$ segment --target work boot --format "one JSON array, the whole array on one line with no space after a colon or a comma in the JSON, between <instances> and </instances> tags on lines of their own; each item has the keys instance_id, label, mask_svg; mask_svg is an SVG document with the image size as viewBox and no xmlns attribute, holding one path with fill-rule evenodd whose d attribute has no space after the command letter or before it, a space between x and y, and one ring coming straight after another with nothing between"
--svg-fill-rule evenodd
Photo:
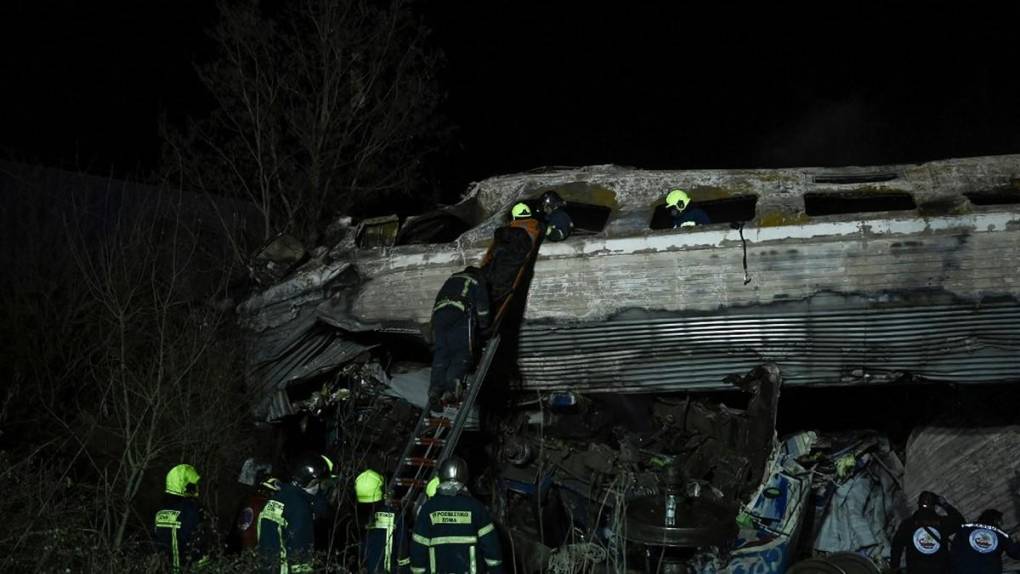
<instances>
[{"instance_id":1,"label":"work boot","mask_svg":"<svg viewBox=\"0 0 1020 574\"><path fill-rule=\"evenodd\" d=\"M433 391L430 390L428 398L428 408L431 414L438 414L442 413L444 409L442 395L444 394L439 390Z\"/></svg>"},{"instance_id":2,"label":"work boot","mask_svg":"<svg viewBox=\"0 0 1020 574\"><path fill-rule=\"evenodd\" d=\"M447 404L459 402L460 398L456 391L446 391L442 396L442 403Z\"/></svg>"}]
</instances>

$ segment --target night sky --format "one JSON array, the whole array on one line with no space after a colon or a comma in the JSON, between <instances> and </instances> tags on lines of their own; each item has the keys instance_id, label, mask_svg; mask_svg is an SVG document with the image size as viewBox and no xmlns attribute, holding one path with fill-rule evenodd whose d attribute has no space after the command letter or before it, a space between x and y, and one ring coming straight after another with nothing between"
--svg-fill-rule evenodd
<instances>
[{"instance_id":1,"label":"night sky","mask_svg":"<svg viewBox=\"0 0 1020 574\"><path fill-rule=\"evenodd\" d=\"M448 62L442 76L448 94L444 112L457 128L455 138L433 170L448 191L460 192L467 181L540 166L612 163L650 168L765 167L913 162L958 156L1020 152L1020 6L989 9L846 3L818 12L814 4L693 7L673 2L663 7L634 8L629 2L596 9L591 3L435 2L419 6ZM172 121L208 112L210 104L193 72L192 62L209 54L205 32L217 15L210 0L148 0L132 2L73 2L66 0L7 0L0 4L0 37L4 76L0 109L0 156L122 176L154 169L159 151L157 120L164 111Z\"/></svg>"}]
</instances>

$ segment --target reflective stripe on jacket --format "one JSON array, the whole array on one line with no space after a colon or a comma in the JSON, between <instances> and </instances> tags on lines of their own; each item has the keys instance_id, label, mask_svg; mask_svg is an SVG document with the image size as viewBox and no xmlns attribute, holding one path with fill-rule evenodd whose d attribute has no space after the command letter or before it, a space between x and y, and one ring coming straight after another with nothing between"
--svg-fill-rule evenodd
<instances>
[{"instance_id":1,"label":"reflective stripe on jacket","mask_svg":"<svg viewBox=\"0 0 1020 574\"><path fill-rule=\"evenodd\" d=\"M462 312L473 312L477 318L479 326L484 329L489 325L489 300L488 287L480 272L476 275L466 272L460 272L450 276L444 283L438 292L433 309L433 313L447 307L453 307Z\"/></svg>"},{"instance_id":2,"label":"reflective stripe on jacket","mask_svg":"<svg viewBox=\"0 0 1020 574\"><path fill-rule=\"evenodd\" d=\"M280 574L312 572L312 553L314 548L313 497L297 486L280 483L280 490L272 494L259 515L257 523L258 549L262 558L278 563Z\"/></svg>"},{"instance_id":3,"label":"reflective stripe on jacket","mask_svg":"<svg viewBox=\"0 0 1020 574\"><path fill-rule=\"evenodd\" d=\"M407 533L402 518L388 508L375 513L373 520L367 527L362 552L362 558L364 566L368 573L373 574L384 572L407 572L410 562L408 554Z\"/></svg>"},{"instance_id":4,"label":"reflective stripe on jacket","mask_svg":"<svg viewBox=\"0 0 1020 574\"><path fill-rule=\"evenodd\" d=\"M411 545L411 571L417 574L428 572L435 574L474 574L478 572L502 573L502 558L499 538L487 509L475 499L465 494L449 495L440 491L436 496L426 502L420 510L414 528Z\"/></svg>"},{"instance_id":5,"label":"reflective stripe on jacket","mask_svg":"<svg viewBox=\"0 0 1020 574\"><path fill-rule=\"evenodd\" d=\"M173 573L180 572L182 568L192 564L200 564L206 560L206 541L202 535L201 530L205 517L197 500L173 495L167 495L160 510L154 516L154 537L156 542L166 553Z\"/></svg>"}]
</instances>

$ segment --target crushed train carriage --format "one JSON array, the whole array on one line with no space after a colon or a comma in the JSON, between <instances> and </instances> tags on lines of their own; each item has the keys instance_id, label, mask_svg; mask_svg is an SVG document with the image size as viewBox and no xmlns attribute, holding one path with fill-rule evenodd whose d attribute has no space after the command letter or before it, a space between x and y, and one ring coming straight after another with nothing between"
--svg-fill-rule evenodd
<instances>
[{"instance_id":1,"label":"crushed train carriage","mask_svg":"<svg viewBox=\"0 0 1020 574\"><path fill-rule=\"evenodd\" d=\"M522 396L559 394L576 409L579 395L604 393L661 394L732 389L732 378L768 362L782 373L783 386L859 385L935 381L968 384L1018 381L1020 374L1020 156L996 156L878 167L747 170L648 171L611 166L545 170L491 178L473 185L460 203L403 222L393 217L366 220L238 307L251 334L250 380L262 399L257 416L267 421L326 403L349 390L321 386L323 375L373 382L421 407L425 399L423 364L381 364L364 358L395 341L424 347L434 294L448 275L480 260L511 204L555 190L566 199L577 229L569 241L543 244L536 263L517 343L512 388ZM759 445L748 458L764 459L769 467L753 497L746 491L732 515L754 516L755 505L774 504L762 497L778 488L787 503L769 520L746 523L727 569L739 571L754 560L769 562L768 571L781 571L789 561L788 545L798 532L808 489L787 442ZM670 188L683 187L714 223L676 231L663 224L663 197ZM509 466L502 484L528 492L511 476L525 468L532 495L543 494L526 441L519 434L506 436L497 449L504 460L528 463ZM700 557L706 569L720 568L717 558ZM723 410L720 421L747 415ZM749 543L754 528L766 534Z\"/></svg>"}]
</instances>

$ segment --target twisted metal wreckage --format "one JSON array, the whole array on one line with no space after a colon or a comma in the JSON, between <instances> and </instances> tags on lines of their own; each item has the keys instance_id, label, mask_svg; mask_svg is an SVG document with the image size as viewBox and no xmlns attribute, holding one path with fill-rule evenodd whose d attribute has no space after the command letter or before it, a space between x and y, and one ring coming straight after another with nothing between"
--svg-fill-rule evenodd
<instances>
[{"instance_id":1,"label":"twisted metal wreckage","mask_svg":"<svg viewBox=\"0 0 1020 574\"><path fill-rule=\"evenodd\" d=\"M910 499L933 482L912 477L883 437L865 431L828 436L808 431L775 440L780 387L939 382L967 385L1019 381L1020 364L1020 155L877 167L757 170L649 171L609 166L546 170L491 178L475 184L459 203L402 222L393 216L335 228L336 241L310 253L281 239L262 251L253 270L267 286L238 307L250 335L249 380L261 399L256 416L268 422L301 412L321 412L339 403L368 405L379 429L371 447L392 454L405 442L413 412L426 403L428 326L434 295L447 276L479 260L511 205L556 189L566 200L577 229L568 241L542 244L533 272L523 317L508 359L482 394L499 396L482 424L494 438L485 448L492 502L523 568L564 571L598 563L615 570L684 564L699 572L783 572L801 538L849 571L862 554L877 561L888 554L890 530ZM662 198L670 187L683 187L714 222L691 230L663 228ZM1016 510L1001 500L1017 467L958 496L1002 507L1015 524ZM908 451L923 468L947 433L915 428ZM1017 428L1003 428L968 440L1018 444ZM966 468L980 466L981 448L973 448Z\"/></svg>"}]
</instances>

